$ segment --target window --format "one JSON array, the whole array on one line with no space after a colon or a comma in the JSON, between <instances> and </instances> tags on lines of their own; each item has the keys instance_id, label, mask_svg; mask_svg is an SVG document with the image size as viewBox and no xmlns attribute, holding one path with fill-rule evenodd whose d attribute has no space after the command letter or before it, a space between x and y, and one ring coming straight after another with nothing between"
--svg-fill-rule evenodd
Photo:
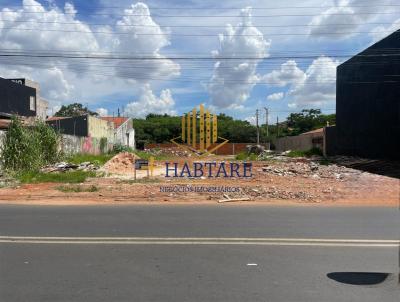
<instances>
[{"instance_id":1,"label":"window","mask_svg":"<svg viewBox=\"0 0 400 302\"><path fill-rule=\"evenodd\" d=\"M31 111L35 111L36 109L36 103L35 96L30 96L30 109Z\"/></svg>"}]
</instances>

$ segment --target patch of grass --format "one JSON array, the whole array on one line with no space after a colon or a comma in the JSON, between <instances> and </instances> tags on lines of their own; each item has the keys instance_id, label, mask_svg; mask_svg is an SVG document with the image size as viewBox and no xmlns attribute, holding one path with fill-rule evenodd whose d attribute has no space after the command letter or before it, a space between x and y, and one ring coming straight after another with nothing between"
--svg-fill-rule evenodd
<instances>
[{"instance_id":1,"label":"patch of grass","mask_svg":"<svg viewBox=\"0 0 400 302\"><path fill-rule=\"evenodd\" d=\"M75 164L79 164L83 162L91 162L99 165L103 165L104 164L114 156L116 154L101 154L97 155L81 153L77 153L79 154L74 154L69 156L66 160L71 163Z\"/></svg>"},{"instance_id":2,"label":"patch of grass","mask_svg":"<svg viewBox=\"0 0 400 302\"><path fill-rule=\"evenodd\" d=\"M149 152L137 150L133 152L142 159L148 160L151 156L153 156L155 160L167 160L171 158L172 158L172 156L164 154L159 154L155 155Z\"/></svg>"},{"instance_id":3,"label":"patch of grass","mask_svg":"<svg viewBox=\"0 0 400 302\"><path fill-rule=\"evenodd\" d=\"M295 150L291 151L286 155L289 157L310 157L314 155L322 156L323 155L321 150L318 148L312 148L312 149L305 151Z\"/></svg>"},{"instance_id":4,"label":"patch of grass","mask_svg":"<svg viewBox=\"0 0 400 302\"><path fill-rule=\"evenodd\" d=\"M305 157L305 151L296 150L292 150L286 155L289 157Z\"/></svg>"},{"instance_id":5,"label":"patch of grass","mask_svg":"<svg viewBox=\"0 0 400 302\"><path fill-rule=\"evenodd\" d=\"M257 160L258 156L257 154L252 153L248 154L248 153L243 151L243 152L238 153L235 157L236 160L249 160L253 161Z\"/></svg>"},{"instance_id":6,"label":"patch of grass","mask_svg":"<svg viewBox=\"0 0 400 302\"><path fill-rule=\"evenodd\" d=\"M89 192L96 192L100 189L94 185L92 185L88 187L84 187L76 185L74 186L58 186L56 189L62 192L67 193L72 193Z\"/></svg>"},{"instance_id":7,"label":"patch of grass","mask_svg":"<svg viewBox=\"0 0 400 302\"><path fill-rule=\"evenodd\" d=\"M31 172L21 172L15 175L16 180L17 179L22 183L44 183L48 182L57 183L81 183L85 181L89 177L95 177L96 173L92 171L69 171L71 172L57 173L53 173Z\"/></svg>"}]
</instances>

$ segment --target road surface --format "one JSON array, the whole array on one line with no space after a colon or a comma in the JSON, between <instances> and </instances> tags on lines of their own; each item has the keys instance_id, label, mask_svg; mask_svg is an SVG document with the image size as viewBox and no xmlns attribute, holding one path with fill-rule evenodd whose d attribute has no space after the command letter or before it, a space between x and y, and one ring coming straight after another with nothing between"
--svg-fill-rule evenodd
<instances>
[{"instance_id":1,"label":"road surface","mask_svg":"<svg viewBox=\"0 0 400 302\"><path fill-rule=\"evenodd\" d=\"M228 205L145 205L113 206L24 206L0 205L0 301L164 301L286 301L399 301L400 287L398 282L400 221L399 208L309 207L282 207L232 204ZM336 272L373 272L390 273L384 282L370 285L351 285L334 281L326 275Z\"/></svg>"}]
</instances>

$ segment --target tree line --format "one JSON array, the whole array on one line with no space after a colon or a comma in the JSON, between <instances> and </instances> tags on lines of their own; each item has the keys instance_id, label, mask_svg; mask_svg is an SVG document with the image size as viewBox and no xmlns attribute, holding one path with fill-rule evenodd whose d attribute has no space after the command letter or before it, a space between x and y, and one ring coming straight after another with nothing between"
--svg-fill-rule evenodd
<instances>
[{"instance_id":1,"label":"tree line","mask_svg":"<svg viewBox=\"0 0 400 302\"><path fill-rule=\"evenodd\" d=\"M326 126L335 124L335 114L324 115L319 109L307 109L297 113L291 113L286 120L278 124L268 126L268 135L266 125L260 125L260 143L270 142L277 137L289 136L296 135ZM149 114L143 119L133 119L133 126L135 130L136 141L139 148L143 147L147 143L163 143L168 142L173 138L181 135L181 117L176 116L153 114ZM239 120L222 113L218 115L218 135L227 139L231 142L242 143L256 143L257 139L257 127L247 121Z\"/></svg>"},{"instance_id":2,"label":"tree line","mask_svg":"<svg viewBox=\"0 0 400 302\"><path fill-rule=\"evenodd\" d=\"M272 142L276 137L293 136L326 126L335 124L336 114L322 114L320 109L305 109L298 113L291 113L286 120L278 124L266 125L260 125L260 143ZM181 117L177 116L154 114L149 114L144 118L137 118L133 119L133 126L135 131L137 147L141 148L147 143L161 143L168 142L173 138L181 135ZM231 142L242 143L256 143L257 139L257 130L256 126L251 124L247 121L239 120L221 113L218 116L218 135L227 139ZM77 116L87 114L97 116L96 112L91 111L86 107L79 103L74 103L67 105L63 105L55 115L58 116Z\"/></svg>"}]
</instances>

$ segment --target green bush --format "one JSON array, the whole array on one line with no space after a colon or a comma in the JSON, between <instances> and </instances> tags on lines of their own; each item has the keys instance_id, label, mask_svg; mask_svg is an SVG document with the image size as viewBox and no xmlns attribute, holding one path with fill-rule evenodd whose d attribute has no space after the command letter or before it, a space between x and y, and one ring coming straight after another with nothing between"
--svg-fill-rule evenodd
<instances>
[{"instance_id":1,"label":"green bush","mask_svg":"<svg viewBox=\"0 0 400 302\"><path fill-rule=\"evenodd\" d=\"M6 134L0 151L1 157L1 162L4 169L11 171L36 171L42 166L56 162L62 155L58 150L59 136L53 129L41 121L36 121L33 126L28 127L23 125L20 119L16 117L13 117L8 130Z\"/></svg>"},{"instance_id":2,"label":"green bush","mask_svg":"<svg viewBox=\"0 0 400 302\"><path fill-rule=\"evenodd\" d=\"M323 154L321 150L318 148L314 147L306 151L295 150L291 151L287 154L287 156L292 157L309 157L314 155L323 156Z\"/></svg>"},{"instance_id":3,"label":"green bush","mask_svg":"<svg viewBox=\"0 0 400 302\"><path fill-rule=\"evenodd\" d=\"M239 153L235 156L236 161L237 160L249 160L253 161L257 160L258 157L257 154L254 153L250 153L243 151Z\"/></svg>"},{"instance_id":4,"label":"green bush","mask_svg":"<svg viewBox=\"0 0 400 302\"><path fill-rule=\"evenodd\" d=\"M133 149L130 147L119 144L115 144L113 147L113 151L114 153L127 152L133 152Z\"/></svg>"}]
</instances>

